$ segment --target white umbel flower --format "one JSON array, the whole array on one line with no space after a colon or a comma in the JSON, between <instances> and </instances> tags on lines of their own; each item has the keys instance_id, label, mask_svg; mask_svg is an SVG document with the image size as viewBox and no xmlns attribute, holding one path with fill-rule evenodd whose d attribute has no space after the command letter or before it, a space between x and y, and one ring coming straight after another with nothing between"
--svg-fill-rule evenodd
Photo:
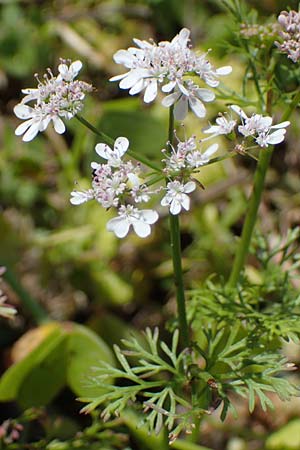
<instances>
[{"instance_id":1,"label":"white umbel flower","mask_svg":"<svg viewBox=\"0 0 300 450\"><path fill-rule=\"evenodd\" d=\"M109 220L106 227L108 231L114 232L117 237L121 238L125 237L128 233L131 226L132 226L134 231L139 237L144 238L150 235L151 231L150 225L154 224L158 219L159 217L157 212L153 210L140 210L130 205L124 206L123 204L119 209L118 213L118 217Z\"/></svg>"},{"instance_id":2,"label":"white umbel flower","mask_svg":"<svg viewBox=\"0 0 300 450\"><path fill-rule=\"evenodd\" d=\"M253 114L252 116L248 117L244 111L240 107L236 105L231 105L231 109L237 113L240 116L242 123L238 128L238 130L243 136L248 137L253 137L258 145L262 147L267 147L270 145L275 145L283 141L286 133L286 127L290 125L290 121L285 121L275 125L272 125L273 121L272 117L267 116L263 116L260 114Z\"/></svg>"},{"instance_id":3,"label":"white umbel flower","mask_svg":"<svg viewBox=\"0 0 300 450\"><path fill-rule=\"evenodd\" d=\"M23 141L30 141L40 132L44 131L52 121L55 131L60 134L64 133L66 128L62 119L69 120L82 109L86 92L92 91L92 86L82 81L74 80L83 65L80 61L76 61L68 65L64 60L58 67L59 74L55 77L50 70L44 75L42 83L38 78L38 88L33 88L23 89L22 92L26 94L22 101L14 107L14 112L18 118L26 120L25 122L18 126L15 132L16 135L23 135ZM35 102L34 106L29 106L28 102Z\"/></svg>"},{"instance_id":4,"label":"white umbel flower","mask_svg":"<svg viewBox=\"0 0 300 450\"><path fill-rule=\"evenodd\" d=\"M129 146L129 140L125 137L118 137L114 143L114 149L112 150L107 144L103 143L98 143L95 148L97 154L108 161L106 162L113 167L119 167L122 162L122 158Z\"/></svg>"},{"instance_id":5,"label":"white umbel flower","mask_svg":"<svg viewBox=\"0 0 300 450\"><path fill-rule=\"evenodd\" d=\"M167 186L167 191L166 195L162 198L161 203L162 206L169 206L171 214L176 215L180 213L182 208L189 211L190 205L190 199L187 194L193 192L196 188L196 182L190 181L185 184L179 182L179 181L175 180L168 183Z\"/></svg>"},{"instance_id":6,"label":"white umbel flower","mask_svg":"<svg viewBox=\"0 0 300 450\"><path fill-rule=\"evenodd\" d=\"M126 50L119 50L114 56L115 63L124 65L129 70L123 74L112 77L109 81L119 81L120 89L129 89L129 94L134 95L144 91L144 102L151 103L157 96L159 89L168 95L163 101L163 106L168 107L174 105L174 115L177 120L184 120L189 107L198 117L205 117L206 111L203 102L214 101L215 95L210 90L202 88L194 83L195 76L211 87L216 87L219 83L219 77L229 74L232 70L230 66L224 66L216 70L207 59L207 54L199 55L190 48L190 30L184 28L171 41L164 41L157 43L144 41L133 39L137 47L131 47ZM188 77L192 74L194 75L193 80Z\"/></svg>"},{"instance_id":7,"label":"white umbel flower","mask_svg":"<svg viewBox=\"0 0 300 450\"><path fill-rule=\"evenodd\" d=\"M80 191L75 190L71 192L71 194L70 203L74 205L79 205L88 201L94 198L94 192L92 189L88 189L90 190Z\"/></svg>"}]
</instances>

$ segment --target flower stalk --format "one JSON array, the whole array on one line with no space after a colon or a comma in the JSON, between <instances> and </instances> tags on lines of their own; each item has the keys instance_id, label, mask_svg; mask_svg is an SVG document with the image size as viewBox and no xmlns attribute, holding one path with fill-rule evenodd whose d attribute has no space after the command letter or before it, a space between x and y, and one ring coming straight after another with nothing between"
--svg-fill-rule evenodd
<instances>
[{"instance_id":1,"label":"flower stalk","mask_svg":"<svg viewBox=\"0 0 300 450\"><path fill-rule=\"evenodd\" d=\"M184 347L189 347L189 331L186 312L184 287L182 267L181 246L180 231L179 219L178 215L169 214L170 238L170 242L172 254L174 280L176 291L176 297L178 318L181 342ZM169 112L169 130L168 137L169 145L172 145L174 138L174 122L173 107L170 107Z\"/></svg>"},{"instance_id":2,"label":"flower stalk","mask_svg":"<svg viewBox=\"0 0 300 450\"><path fill-rule=\"evenodd\" d=\"M90 130L95 134L105 141L108 145L113 145L114 143L114 139L99 130L84 118L81 115L77 114L76 116L77 120ZM128 149L127 154L129 155L141 163L157 172L162 170L159 166L142 155L130 149Z\"/></svg>"},{"instance_id":3,"label":"flower stalk","mask_svg":"<svg viewBox=\"0 0 300 450\"><path fill-rule=\"evenodd\" d=\"M274 150L271 148L260 152L258 163L254 177L254 184L243 228L241 237L236 254L227 286L231 288L235 287L239 279L240 274L244 266L249 250L250 243L257 217L258 210L260 203L264 185L266 173ZM300 92L298 92L283 114L281 120L286 121L300 102Z\"/></svg>"}]
</instances>

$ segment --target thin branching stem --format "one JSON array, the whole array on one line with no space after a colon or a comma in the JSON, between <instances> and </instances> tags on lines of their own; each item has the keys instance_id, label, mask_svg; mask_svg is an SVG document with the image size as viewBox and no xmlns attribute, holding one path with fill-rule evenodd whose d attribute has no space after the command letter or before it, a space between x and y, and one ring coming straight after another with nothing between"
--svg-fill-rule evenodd
<instances>
[{"instance_id":1,"label":"thin branching stem","mask_svg":"<svg viewBox=\"0 0 300 450\"><path fill-rule=\"evenodd\" d=\"M228 283L228 287L234 288L238 281L241 272L244 266L248 253L252 235L256 221L258 211L264 186L266 173L270 162L273 151L273 149L265 149L260 152L259 159L254 178L254 184L252 193L250 198L249 205L246 215L241 237L235 257ZM293 111L300 101L300 92L298 92L290 104L282 115L281 121L285 121L289 118Z\"/></svg>"},{"instance_id":2,"label":"thin branching stem","mask_svg":"<svg viewBox=\"0 0 300 450\"><path fill-rule=\"evenodd\" d=\"M89 122L84 118L80 115L78 114L74 117L76 117L79 122L80 122L94 133L103 139L103 141L109 145L114 145L114 139L104 133L96 128ZM151 161L146 157L141 154L134 151L128 148L127 153L129 155L141 163L157 172L161 172L161 168L158 165Z\"/></svg>"},{"instance_id":3,"label":"thin branching stem","mask_svg":"<svg viewBox=\"0 0 300 450\"><path fill-rule=\"evenodd\" d=\"M181 343L185 347L189 347L189 331L186 313L185 297L184 288L182 266L181 245L179 220L178 215L169 214L170 234L170 239L172 254L174 276L174 280L176 289L176 296L178 317ZM173 107L171 107L169 111L169 146L173 145L174 135L174 122Z\"/></svg>"}]
</instances>

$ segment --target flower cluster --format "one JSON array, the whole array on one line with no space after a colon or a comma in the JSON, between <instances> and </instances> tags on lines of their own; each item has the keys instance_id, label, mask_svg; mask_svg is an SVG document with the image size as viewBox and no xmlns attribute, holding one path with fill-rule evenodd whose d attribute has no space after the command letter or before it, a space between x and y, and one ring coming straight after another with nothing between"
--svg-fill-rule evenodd
<instances>
[{"instance_id":1,"label":"flower cluster","mask_svg":"<svg viewBox=\"0 0 300 450\"><path fill-rule=\"evenodd\" d=\"M84 191L73 190L70 201L74 205L79 205L92 199L96 200L105 210L113 207L118 209L118 216L109 220L107 224L107 230L115 233L117 237L122 238L127 235L131 225L138 237L147 237L151 231L150 225L154 224L158 219L158 213L151 209L139 209L139 204L148 202L152 196L164 190L164 195L160 202L162 206L167 206L171 214L176 215L180 213L182 209L189 210L190 206L190 199L188 195L196 189L196 183L190 180L190 176L195 169L208 163L210 157L218 148L218 144L213 144L203 153L197 149L195 137L191 137L185 141L179 141L176 148L172 146L172 154L167 156L164 161L166 165L165 171L168 181L166 187L161 187L151 190L147 184L142 181L142 172L139 164L134 164L131 160L123 161L123 157L128 149L129 145L128 138L120 137L115 140L113 149L106 144L102 143L97 144L95 148L97 154L107 162L103 163L92 162L91 166L93 171L92 188Z\"/></svg>"},{"instance_id":2,"label":"flower cluster","mask_svg":"<svg viewBox=\"0 0 300 450\"><path fill-rule=\"evenodd\" d=\"M208 163L211 155L212 155L218 150L218 144L215 143L210 146L203 152L198 148L195 136L183 141L178 140L176 148L171 144L169 144L171 151L163 150L163 153L165 153L166 157L163 161L165 164L164 172L170 177L178 176L178 174L181 174L183 178L187 178L194 170ZM199 141L200 145L203 142Z\"/></svg>"},{"instance_id":3,"label":"flower cluster","mask_svg":"<svg viewBox=\"0 0 300 450\"><path fill-rule=\"evenodd\" d=\"M97 144L95 148L97 154L107 161L102 165L93 161L91 165L93 172L92 189L84 191L72 191L70 200L73 205L78 205L91 199L95 199L106 209L113 207L118 208L118 216L110 220L107 224L107 229L114 232L118 238L126 237L131 225L139 237L145 237L149 235L151 231L150 226L158 220L158 216L157 212L150 209L140 209L128 202L130 201L137 204L141 202L147 202L150 198L150 191L145 184L141 183L141 171L139 165L135 165L130 161L123 162L122 158L129 146L128 138L120 137L116 139L113 150L107 144L101 143Z\"/></svg>"},{"instance_id":4,"label":"flower cluster","mask_svg":"<svg viewBox=\"0 0 300 450\"><path fill-rule=\"evenodd\" d=\"M23 141L30 141L40 132L45 130L52 120L56 132L60 134L65 133L65 126L61 118L69 120L82 109L84 97L86 92L90 92L93 88L90 84L75 79L82 67L82 63L79 60L69 64L63 59L58 67L58 75L55 77L49 68L42 81L39 80L37 76L38 84L37 88L30 88L22 90L25 96L21 102L14 107L14 112L18 118L25 119L25 122L18 126L15 132L18 135L23 135ZM27 105L30 101L35 101L34 107Z\"/></svg>"},{"instance_id":5,"label":"flower cluster","mask_svg":"<svg viewBox=\"0 0 300 450\"><path fill-rule=\"evenodd\" d=\"M280 32L280 36L282 37L283 41L282 43L276 42L276 44L282 52L287 53L288 57L295 63L300 60L300 12L292 11L282 11L279 16L278 19L279 24L283 27L284 31Z\"/></svg>"},{"instance_id":6,"label":"flower cluster","mask_svg":"<svg viewBox=\"0 0 300 450\"><path fill-rule=\"evenodd\" d=\"M208 60L206 54L199 55L190 48L189 43L190 30L184 28L170 41L164 41L157 43L133 39L137 47L131 47L126 50L119 50L114 56L115 62L123 65L129 70L125 73L111 78L111 81L120 81L120 89L129 89L129 94L133 95L144 91L144 101L148 103L153 101L157 96L159 86L164 94L168 94L161 103L166 107L174 106L174 115L177 120L183 120L186 116L189 107L200 118L205 116L206 110L203 102L212 102L216 95L209 89L199 87L191 78L196 76L203 80L205 84L211 87L216 87L219 83L218 77L231 73L232 68L227 65L216 70Z\"/></svg>"},{"instance_id":7,"label":"flower cluster","mask_svg":"<svg viewBox=\"0 0 300 450\"><path fill-rule=\"evenodd\" d=\"M7 298L6 296L0 288L0 317L11 319L14 317L17 312L16 309L12 306L6 303ZM6 269L4 267L0 267L0 284L2 281L1 277L4 274Z\"/></svg>"},{"instance_id":8,"label":"flower cluster","mask_svg":"<svg viewBox=\"0 0 300 450\"><path fill-rule=\"evenodd\" d=\"M280 143L284 140L286 132L286 127L290 125L290 121L285 121L275 125L272 125L273 121L272 117L259 114L252 114L249 118L246 114L238 105L231 105L230 109L236 113L240 117L241 123L237 129L240 134L246 138L251 137L258 146L267 148L270 145L275 145ZM203 131L206 133L215 136L223 134L230 134L238 122L236 120L228 119L224 116L221 116L216 119L216 125L212 125Z\"/></svg>"}]
</instances>

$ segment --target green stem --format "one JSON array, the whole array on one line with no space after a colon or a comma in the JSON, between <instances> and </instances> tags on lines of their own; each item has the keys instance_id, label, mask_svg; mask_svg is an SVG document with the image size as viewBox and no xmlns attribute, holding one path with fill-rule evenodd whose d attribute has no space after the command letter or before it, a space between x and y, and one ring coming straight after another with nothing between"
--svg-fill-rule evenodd
<instances>
[{"instance_id":1,"label":"green stem","mask_svg":"<svg viewBox=\"0 0 300 450\"><path fill-rule=\"evenodd\" d=\"M259 206L264 186L265 177L271 158L273 151L272 149L268 150L261 150L259 159L254 178L254 184L248 207L240 241L238 247L227 286L232 288L236 286L241 272L244 266L249 249L251 239L256 221ZM290 116L294 109L300 103L300 90L294 98L281 117L281 121L286 121Z\"/></svg>"},{"instance_id":2,"label":"green stem","mask_svg":"<svg viewBox=\"0 0 300 450\"><path fill-rule=\"evenodd\" d=\"M254 178L254 185L242 232L241 238L234 261L228 284L229 287L235 287L238 281L240 273L244 265L247 256L252 235L255 224L264 184L266 172L272 155L273 150L262 150L259 159Z\"/></svg>"},{"instance_id":3,"label":"green stem","mask_svg":"<svg viewBox=\"0 0 300 450\"><path fill-rule=\"evenodd\" d=\"M169 214L170 234L170 242L172 253L174 280L176 291L177 310L179 325L180 336L183 347L189 347L189 331L186 313L185 298L183 278L181 249L180 228L178 215ZM171 107L169 113L169 130L168 137L170 146L172 145L174 137L174 124L173 107Z\"/></svg>"},{"instance_id":4,"label":"green stem","mask_svg":"<svg viewBox=\"0 0 300 450\"><path fill-rule=\"evenodd\" d=\"M76 117L79 122L80 122L94 133L100 137L109 145L114 145L114 139L104 133L100 131L91 124L88 121L78 114L74 117ZM129 155L146 166L150 167L151 168L157 172L157 171L161 172L161 168L150 160L139 153L136 152L128 148L127 153Z\"/></svg>"},{"instance_id":5,"label":"green stem","mask_svg":"<svg viewBox=\"0 0 300 450\"><path fill-rule=\"evenodd\" d=\"M32 297L30 295L23 287L17 279L12 271L6 266L6 270L3 276L5 280L19 297L25 310L31 315L36 324L40 324L49 320L47 313L41 305Z\"/></svg>"}]
</instances>

